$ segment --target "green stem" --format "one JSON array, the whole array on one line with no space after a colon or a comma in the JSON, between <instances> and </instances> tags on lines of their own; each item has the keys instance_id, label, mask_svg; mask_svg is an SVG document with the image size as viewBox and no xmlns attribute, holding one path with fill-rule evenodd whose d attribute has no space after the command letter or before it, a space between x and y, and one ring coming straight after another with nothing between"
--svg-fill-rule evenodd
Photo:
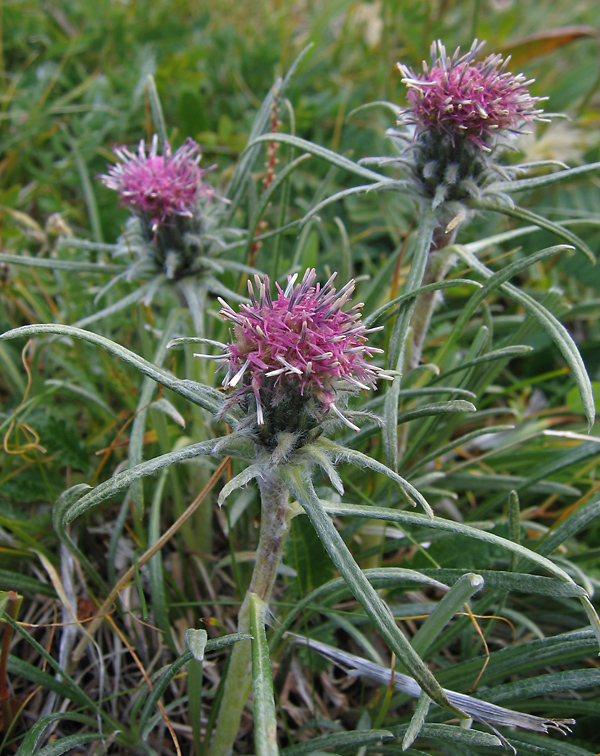
<instances>
[{"instance_id":1,"label":"green stem","mask_svg":"<svg viewBox=\"0 0 600 756\"><path fill-rule=\"evenodd\" d=\"M238 631L247 633L250 627L249 614L249 594L254 594L268 604L288 534L290 513L288 488L278 479L268 473L258 480L261 497L261 529L254 570L238 619ZM250 667L251 655L250 641L236 643L232 651L216 726L214 738L208 751L208 756L229 756L238 731L243 709L249 694L252 680Z\"/></svg>"},{"instance_id":2,"label":"green stem","mask_svg":"<svg viewBox=\"0 0 600 756\"><path fill-rule=\"evenodd\" d=\"M431 319L435 308L437 291L421 293L416 300L410 323L410 330L407 335L407 342L405 346L402 372L404 375L419 365L425 340L429 329ZM434 231L424 274L421 285L436 283L444 280L452 264L452 256L445 248L453 244L456 236L456 230L446 233L443 227L437 227ZM408 425L404 424L399 428L398 435L399 458L403 456L406 450L408 435Z\"/></svg>"},{"instance_id":3,"label":"green stem","mask_svg":"<svg viewBox=\"0 0 600 756\"><path fill-rule=\"evenodd\" d=\"M411 320L411 343L405 354L404 374L419 365L424 343L436 304L437 290L420 294L417 298ZM443 228L437 227L434 232L422 285L437 283L444 280L452 264L452 256L445 248L453 244L456 236L456 229L446 233Z\"/></svg>"}]
</instances>

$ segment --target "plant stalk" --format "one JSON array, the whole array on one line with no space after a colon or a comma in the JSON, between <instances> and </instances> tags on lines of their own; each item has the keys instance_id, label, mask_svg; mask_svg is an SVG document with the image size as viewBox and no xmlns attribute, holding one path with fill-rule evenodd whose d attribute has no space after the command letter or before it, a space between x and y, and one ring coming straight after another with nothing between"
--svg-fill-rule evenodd
<instances>
[{"instance_id":1,"label":"plant stalk","mask_svg":"<svg viewBox=\"0 0 600 756\"><path fill-rule=\"evenodd\" d=\"M431 319L439 292L433 291L420 294L417 298L411 321L411 340L405 353L403 374L418 366L421 358L423 346L428 332ZM448 232L441 226L434 230L433 236L422 285L440 282L444 280L453 263L453 255L445 249L454 243L456 236L456 228Z\"/></svg>"},{"instance_id":2,"label":"plant stalk","mask_svg":"<svg viewBox=\"0 0 600 756\"><path fill-rule=\"evenodd\" d=\"M240 611L237 631L247 633L250 627L249 608L249 594L254 594L267 604L269 601L289 530L290 510L288 489L279 478L266 473L258 481L261 497L261 522L260 535L255 564L250 584ZM208 756L229 756L238 731L244 706L248 698L251 686L251 641L242 641L235 644L232 651L215 730L215 734L208 752Z\"/></svg>"}]
</instances>

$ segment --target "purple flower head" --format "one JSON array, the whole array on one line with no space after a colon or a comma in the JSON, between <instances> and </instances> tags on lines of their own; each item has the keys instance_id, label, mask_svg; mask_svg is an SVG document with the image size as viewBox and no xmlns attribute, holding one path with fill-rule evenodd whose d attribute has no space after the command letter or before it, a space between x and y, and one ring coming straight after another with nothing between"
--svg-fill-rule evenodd
<instances>
[{"instance_id":1,"label":"purple flower head","mask_svg":"<svg viewBox=\"0 0 600 756\"><path fill-rule=\"evenodd\" d=\"M484 151L490 151L490 144L500 132L519 132L522 124L541 118L542 111L537 107L541 98L533 97L527 87L533 80L526 81L524 74L513 75L506 70L510 57L505 60L498 54L488 56L485 60L475 61L476 57L485 43L474 42L469 52L461 56L459 47L451 58L447 54L444 46L439 40L431 46L431 64L423 63L423 72L419 74L399 62L397 66L409 91L407 97L411 106L404 114L404 119L415 124L418 132L434 129L449 135L453 143L458 138L465 138Z\"/></svg>"},{"instance_id":2,"label":"purple flower head","mask_svg":"<svg viewBox=\"0 0 600 756\"><path fill-rule=\"evenodd\" d=\"M235 400L250 411L255 411L258 426L269 426L274 433L280 430L312 430L330 410L348 425L359 430L342 413L335 404L338 388L367 389L374 387L381 369L368 363L368 359L382 350L366 345L369 331L361 322L361 304L357 304L346 311L342 309L354 291L354 281L350 281L337 294L332 285L336 273L322 286L316 282L316 270L308 269L300 283L296 283L297 275L289 276L285 291L277 284L277 298L272 299L268 277L255 277L258 297L249 281L250 304L242 304L238 313L222 300L221 315L234 324L233 340L227 347L226 364L228 370L222 385L236 390Z\"/></svg>"},{"instance_id":3,"label":"purple flower head","mask_svg":"<svg viewBox=\"0 0 600 756\"><path fill-rule=\"evenodd\" d=\"M204 171L198 166L201 156L201 147L189 137L173 154L168 143L165 143L163 154L158 156L158 137L154 135L149 153L147 155L144 140L140 141L137 155L123 146L116 146L113 151L121 162L109 167L108 173L100 177L105 186L118 192L122 203L134 211L148 217L152 229L156 230L160 224L164 224L173 215L191 218L200 199L212 197L212 188L202 182Z\"/></svg>"}]
</instances>

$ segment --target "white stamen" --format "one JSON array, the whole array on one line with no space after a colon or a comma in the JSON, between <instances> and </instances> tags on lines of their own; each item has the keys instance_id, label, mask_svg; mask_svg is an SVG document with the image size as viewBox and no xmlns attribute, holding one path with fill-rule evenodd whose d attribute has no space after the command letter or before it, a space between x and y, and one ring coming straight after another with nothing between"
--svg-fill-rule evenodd
<instances>
[{"instance_id":1,"label":"white stamen","mask_svg":"<svg viewBox=\"0 0 600 756\"><path fill-rule=\"evenodd\" d=\"M360 428L354 424L347 418L340 411L333 402L329 404L329 406L342 422L347 426L357 432L359 432Z\"/></svg>"},{"instance_id":2,"label":"white stamen","mask_svg":"<svg viewBox=\"0 0 600 756\"><path fill-rule=\"evenodd\" d=\"M243 376L251 361L247 360L242 367L234 376L229 383L230 387L235 387L239 382Z\"/></svg>"}]
</instances>

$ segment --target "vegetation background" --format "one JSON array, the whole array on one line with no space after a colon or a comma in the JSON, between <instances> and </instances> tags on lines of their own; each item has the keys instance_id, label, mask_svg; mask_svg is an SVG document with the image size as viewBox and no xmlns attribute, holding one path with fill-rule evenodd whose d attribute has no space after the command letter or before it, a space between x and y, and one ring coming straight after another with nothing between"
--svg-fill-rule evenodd
<instances>
[{"instance_id":1,"label":"vegetation background","mask_svg":"<svg viewBox=\"0 0 600 756\"><path fill-rule=\"evenodd\" d=\"M257 111L277 77L285 74L306 44L313 43L278 106L279 128L352 158L389 154L390 111L354 109L373 101L406 102L394 63L420 64L435 38L467 50L474 37L487 40L486 51L513 55L510 67L536 79L532 94L548 97L546 111L566 113L522 140L519 160L556 159L574 166L600 160L600 18L596 1L428 0L231 2L83 0L7 0L1 5L0 98L0 333L28 323L76 323L130 294L139 283L121 281L97 304L93 299L110 277L16 265L8 255L110 264L109 248L79 249L60 244L61 234L113 245L128 215L96 177L114 160L111 147L150 139L155 129L145 83L154 75L172 146L191 136L200 143L216 192L224 192L245 146ZM70 534L101 578L100 586L62 544L52 523L52 505L73 484L98 484L126 466L133 421L139 415L142 379L134 370L94 347L61 339L37 339L23 350L23 342L0 342L0 423L5 446L0 461L0 587L6 592L3 609L24 624L5 629L0 661L1 751L8 753L200 753L207 747L227 657L222 650L204 661L202 695L181 670L163 691L162 710L147 681L185 653L185 630L203 626L213 640L233 631L256 547L259 505L252 486L217 510L218 483L200 509L120 591L120 602L68 680L60 675L61 655L103 602L109 590L188 507L217 465L179 466L144 483L146 514L138 518L128 497L109 500L74 524ZM552 558L592 595L599 582L598 429L585 440L586 425L576 385L554 343L508 296L494 290L463 330L442 376L415 374L402 401L406 445L400 471L429 497L440 517L489 529ZM428 649L426 658L444 685L523 711L578 720L569 739L505 731L520 754L591 756L599 751L600 687L597 649L576 596L542 590L526 578L533 567L495 546L461 535L340 517L338 527L362 568L405 566L452 582L465 571L488 571L485 588L469 605L474 617L456 616ZM415 221L413 204L398 194L367 194L326 207L317 222L236 250L231 258L270 273L315 266L320 275L341 268L357 277L366 315L402 292L409 267L405 252ZM415 706L405 695L343 674L318 655L292 649L279 638L272 647L280 745L289 756L332 747L338 753L397 753L401 743L359 739L360 731L406 728ZM294 630L389 666L389 653L348 591L312 596L337 573L305 518L295 519L272 610ZM555 313L576 339L598 397L600 393L600 269L580 254L566 253L527 266L513 281ZM313 157L298 168L260 217L263 234L302 216L321 199L356 182L353 177ZM600 180L594 175L527 194L524 205L554 220L580 221L576 230L595 252L600 248ZM153 361L161 331L178 303L166 289L149 306L141 302L90 327ZM166 412L157 395L145 421L143 451L147 459L217 431L209 418L173 396ZM407 754L476 754L493 752L478 730L463 730L455 742L435 726L447 718L432 709L425 734ZM386 599L411 636L440 599L433 587L400 584L385 589ZM381 477L340 466L348 503L396 506L400 498ZM445 291L426 343L425 363L434 360L473 291L461 286ZM481 244L481 259L494 269L558 242L548 230L506 242ZM425 385L472 392L478 413L429 414ZM519 225L499 216L481 215L461 231L460 243L475 243ZM243 230L256 216L266 171L259 160L235 224ZM163 357L170 371L219 385L210 367L192 366L182 351ZM451 367L515 343L534 348L514 358L480 362L458 375ZM47 745L24 739L37 720L55 716ZM246 712L235 748L253 752L251 711ZM206 315L212 337L227 338L212 300ZM375 435L364 434L356 446L374 456L382 454ZM278 147L279 171L292 159L288 147ZM241 292L240 274L226 273L225 284ZM336 501L324 479L318 481L320 496ZM486 434L454 446L452 442L476 430ZM474 277L461 263L452 275Z\"/></svg>"}]
</instances>

